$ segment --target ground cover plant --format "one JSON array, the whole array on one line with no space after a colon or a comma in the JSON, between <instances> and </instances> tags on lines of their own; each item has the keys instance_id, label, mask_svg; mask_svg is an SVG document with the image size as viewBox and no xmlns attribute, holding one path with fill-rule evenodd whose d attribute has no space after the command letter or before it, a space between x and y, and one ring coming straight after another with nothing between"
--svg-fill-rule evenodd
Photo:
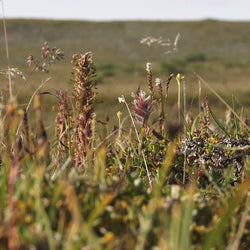
<instances>
[{"instance_id":1,"label":"ground cover plant","mask_svg":"<svg viewBox=\"0 0 250 250\"><path fill-rule=\"evenodd\" d=\"M146 76L149 91L140 89L132 94L133 102L129 104L123 95L118 98L119 102L126 106L128 115L117 112L118 126L111 131L104 123L104 133L100 133L95 129L98 119L94 112L96 96L96 70L91 52L72 56L73 74L73 92L58 91L56 95L58 100L55 134L55 138L48 138L41 117L44 92L36 92L32 97L33 108L21 109L13 96L6 104L2 103L1 114L1 149L0 194L1 204L0 245L2 249L195 249L248 249L250 244L249 231L249 197L250 169L249 122L245 117L243 108L239 116L235 104L235 96L232 97L232 108L228 106L227 121L219 121L211 109L207 98L201 104L201 112L192 120L181 106L186 100L181 101L180 94L181 87L185 85L185 79L181 74L167 76L165 81L158 78L154 87L151 63L147 63ZM42 61L29 57L28 62L34 69L46 71L47 66L63 57L62 51L55 48L51 49L46 42L42 50ZM165 111L167 106L169 86L174 80L178 85L178 116L174 124L170 126Z\"/></svg>"},{"instance_id":2,"label":"ground cover plant","mask_svg":"<svg viewBox=\"0 0 250 250\"><path fill-rule=\"evenodd\" d=\"M44 80L31 96L27 105L23 106L19 104L12 88L11 75L23 76L21 71L8 69L9 97L2 100L0 134L1 142L0 163L0 249L249 249L250 243L249 195L250 169L249 120L243 107L239 107L234 94L229 105L200 75L196 76L202 85L208 88L225 107L226 117L222 120L218 118L208 98L199 97L198 113L189 114L186 92L188 88L185 77L181 71L167 74L161 79L154 74L152 63L145 63L144 76L146 84L134 91L129 98L121 93L117 97L117 103L123 111L116 114L116 127L110 127L108 120L99 119L95 111L96 105L102 105L98 98L98 73L92 51L72 55L72 89L68 91L58 89L54 91L42 91L42 87L49 79ZM63 58L64 52L45 43L41 52L41 57L29 56L27 61L31 69L30 78L36 70L47 72L51 66ZM52 94L57 101L54 132L54 136L48 135L43 121L45 97ZM168 118L169 94L173 85L177 86L176 95L176 117ZM204 60L204 56L192 56L189 60ZM115 66L109 64L108 70L113 70Z\"/></svg>"}]
</instances>

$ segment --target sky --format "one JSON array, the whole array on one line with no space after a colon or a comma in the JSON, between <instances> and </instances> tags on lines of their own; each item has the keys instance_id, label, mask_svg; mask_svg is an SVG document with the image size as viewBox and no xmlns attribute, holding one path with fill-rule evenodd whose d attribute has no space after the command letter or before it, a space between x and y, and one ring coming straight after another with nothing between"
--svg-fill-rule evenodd
<instances>
[{"instance_id":1,"label":"sky","mask_svg":"<svg viewBox=\"0 0 250 250\"><path fill-rule=\"evenodd\" d=\"M0 2L4 2L4 9L5 17L10 18L38 18L47 19L80 20L106 21L119 20L194 20L213 19L239 21L250 21L250 0L120 0L47 0L0 0ZM3 16L3 11L1 11L1 15Z\"/></svg>"}]
</instances>

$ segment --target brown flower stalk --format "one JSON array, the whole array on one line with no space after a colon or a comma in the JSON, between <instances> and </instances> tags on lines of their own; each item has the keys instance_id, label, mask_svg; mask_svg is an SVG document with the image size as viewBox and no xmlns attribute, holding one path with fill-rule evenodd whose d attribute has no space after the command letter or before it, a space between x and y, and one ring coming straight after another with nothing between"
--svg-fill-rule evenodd
<instances>
[{"instance_id":1,"label":"brown flower stalk","mask_svg":"<svg viewBox=\"0 0 250 250\"><path fill-rule=\"evenodd\" d=\"M210 110L209 103L207 97L205 99L206 116L206 123L207 133L209 133L210 118Z\"/></svg>"},{"instance_id":2,"label":"brown flower stalk","mask_svg":"<svg viewBox=\"0 0 250 250\"><path fill-rule=\"evenodd\" d=\"M27 59L27 63L29 66L33 66L31 73L32 75L33 71L38 70L47 73L49 72L48 67L51 65L56 63L56 61L63 59L64 55L64 53L59 49L55 47L51 48L49 47L48 42L44 42L44 46L42 47L41 54L41 58L39 59L35 58L33 55L29 55Z\"/></svg>"},{"instance_id":3,"label":"brown flower stalk","mask_svg":"<svg viewBox=\"0 0 250 250\"><path fill-rule=\"evenodd\" d=\"M165 116L164 112L163 97L162 80L160 78L156 78L155 81L155 83L158 88L158 95L159 99L160 111L159 124L161 132L164 130L164 120Z\"/></svg>"},{"instance_id":4,"label":"brown flower stalk","mask_svg":"<svg viewBox=\"0 0 250 250\"><path fill-rule=\"evenodd\" d=\"M152 81L152 64L148 62L146 65L147 77L147 82L149 89L151 97L153 98L154 94L153 86Z\"/></svg>"},{"instance_id":5,"label":"brown flower stalk","mask_svg":"<svg viewBox=\"0 0 250 250\"><path fill-rule=\"evenodd\" d=\"M27 147L27 151L30 155L32 153L30 139L29 126L28 122L28 118L26 110L24 109L23 121L22 126L23 124L23 131L24 137L26 140Z\"/></svg>"},{"instance_id":6,"label":"brown flower stalk","mask_svg":"<svg viewBox=\"0 0 250 250\"><path fill-rule=\"evenodd\" d=\"M165 101L167 100L168 96L168 92L171 79L175 76L173 75L175 74L171 73L168 78L166 84L166 88Z\"/></svg>"},{"instance_id":7,"label":"brown flower stalk","mask_svg":"<svg viewBox=\"0 0 250 250\"><path fill-rule=\"evenodd\" d=\"M94 106L93 104L96 94L93 89L96 85L96 80L93 78L96 77L96 69L94 65L92 52L86 52L88 53L78 55L74 53L72 60L73 68L75 72L74 75L74 97L76 101L75 106L76 113L72 121L74 128L72 138L72 145L75 149L75 164L78 165L83 164L85 160L87 154L87 150L91 147L92 139L92 123L94 115Z\"/></svg>"}]
</instances>

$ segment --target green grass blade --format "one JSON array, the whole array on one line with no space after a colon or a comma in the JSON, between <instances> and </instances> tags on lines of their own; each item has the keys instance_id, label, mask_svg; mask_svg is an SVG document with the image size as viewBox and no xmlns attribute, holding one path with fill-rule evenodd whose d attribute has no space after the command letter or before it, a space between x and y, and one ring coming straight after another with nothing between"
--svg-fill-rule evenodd
<instances>
[{"instance_id":1,"label":"green grass blade","mask_svg":"<svg viewBox=\"0 0 250 250\"><path fill-rule=\"evenodd\" d=\"M8 191L8 177L9 163L7 159L2 163L1 167L0 178L0 213L0 219L4 218L4 214L7 203ZM6 158L5 156L4 158Z\"/></svg>"},{"instance_id":2,"label":"green grass blade","mask_svg":"<svg viewBox=\"0 0 250 250\"><path fill-rule=\"evenodd\" d=\"M244 136L244 123L242 121L244 121L244 112L245 114L244 110L245 112L244 107L241 108L241 124L240 131L242 136Z\"/></svg>"},{"instance_id":3,"label":"green grass blade","mask_svg":"<svg viewBox=\"0 0 250 250\"><path fill-rule=\"evenodd\" d=\"M227 197L227 202L226 200L227 205L223 213L220 217L219 221L216 226L207 236L205 240L205 242L202 248L203 250L217 249L216 246L220 249L223 240L223 236L225 232L228 228L228 225L235 212L236 208L240 205L249 189L250 181L249 177L247 180L240 185L237 192L231 197Z\"/></svg>"},{"instance_id":4,"label":"green grass blade","mask_svg":"<svg viewBox=\"0 0 250 250\"><path fill-rule=\"evenodd\" d=\"M185 202L184 201L182 206L183 216L181 222L182 222L181 225L180 233L181 237L180 242L180 249L187 249L185 250L191 249L191 234L190 230L192 223L192 213L194 205L193 202L192 198L194 193L194 191L192 187L189 187L187 193L187 199Z\"/></svg>"},{"instance_id":5,"label":"green grass blade","mask_svg":"<svg viewBox=\"0 0 250 250\"><path fill-rule=\"evenodd\" d=\"M236 135L238 138L238 136L240 132L239 120L237 116L234 115L234 122L236 130ZM232 94L232 102L234 114L237 113L237 109L236 105L235 96L236 95Z\"/></svg>"},{"instance_id":6,"label":"green grass blade","mask_svg":"<svg viewBox=\"0 0 250 250\"><path fill-rule=\"evenodd\" d=\"M156 182L155 183L153 189L153 193L156 199L160 197L161 195L161 190L166 180L168 174L172 166L172 163L176 154L177 144L176 142L171 142L173 143L169 143L164 161L162 167L159 172L159 180Z\"/></svg>"},{"instance_id":7,"label":"green grass blade","mask_svg":"<svg viewBox=\"0 0 250 250\"><path fill-rule=\"evenodd\" d=\"M198 120L202 114L204 112L200 112L195 118L191 127L191 134L193 138L195 127L195 126Z\"/></svg>"},{"instance_id":8,"label":"green grass blade","mask_svg":"<svg viewBox=\"0 0 250 250\"><path fill-rule=\"evenodd\" d=\"M227 137L230 137L230 135L226 128L225 128L217 118L214 113L213 113L211 109L210 108L210 113L213 119L220 129L224 132Z\"/></svg>"}]
</instances>

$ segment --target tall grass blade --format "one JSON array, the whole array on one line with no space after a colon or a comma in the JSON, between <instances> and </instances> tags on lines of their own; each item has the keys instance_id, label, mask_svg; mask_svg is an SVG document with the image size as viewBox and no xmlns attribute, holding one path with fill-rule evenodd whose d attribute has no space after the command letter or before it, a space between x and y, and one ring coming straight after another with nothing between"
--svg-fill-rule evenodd
<instances>
[{"instance_id":1,"label":"tall grass blade","mask_svg":"<svg viewBox=\"0 0 250 250\"><path fill-rule=\"evenodd\" d=\"M112 202L115 197L115 193L111 193L107 195L106 195L103 199L100 204L96 206L94 210L92 211L87 220L87 222L89 226L93 226L93 224L98 217L102 214L107 205L108 205Z\"/></svg>"},{"instance_id":2,"label":"tall grass blade","mask_svg":"<svg viewBox=\"0 0 250 250\"><path fill-rule=\"evenodd\" d=\"M180 239L180 249L187 249L185 250L191 249L191 233L190 229L192 224L192 215L194 204L193 205L193 200L194 188L191 186L189 186L187 190L186 196L186 200L183 201L182 206L182 216L180 234L181 238Z\"/></svg>"},{"instance_id":3,"label":"tall grass blade","mask_svg":"<svg viewBox=\"0 0 250 250\"><path fill-rule=\"evenodd\" d=\"M46 234L48 241L49 246L51 250L52 250L56 249L51 226L49 216L48 218L48 214L47 214L42 201L42 184L45 172L45 166L39 165L41 166L36 166L36 171L35 169L36 175L34 176L36 176L34 185L35 191L36 189L35 196L35 204L37 215L37 223L42 223L40 224L44 225L44 233Z\"/></svg>"},{"instance_id":4,"label":"tall grass blade","mask_svg":"<svg viewBox=\"0 0 250 250\"><path fill-rule=\"evenodd\" d=\"M14 98L13 97L12 84L11 76L10 61L9 53L8 42L8 38L6 24L5 14L4 7L4 2L5 1L1 0L2 9L3 19L4 34L5 40L6 57L7 59L8 73L9 87L10 99Z\"/></svg>"},{"instance_id":5,"label":"tall grass blade","mask_svg":"<svg viewBox=\"0 0 250 250\"><path fill-rule=\"evenodd\" d=\"M170 249L180 249L181 235L180 236L181 226L181 222L182 216L181 211L181 205L177 203L173 205L171 216L171 220L169 234L169 241ZM187 250L189 250L188 248Z\"/></svg>"},{"instance_id":6,"label":"tall grass blade","mask_svg":"<svg viewBox=\"0 0 250 250\"><path fill-rule=\"evenodd\" d=\"M207 250L208 250L212 249L216 247L220 248L221 245L223 240L223 235L227 229L229 223L235 212L235 209L240 205L249 189L250 182L250 178L249 177L238 187L238 191L235 194L228 198L226 202L227 206L226 206L224 211L221 216L220 215L219 221L215 228L207 235L205 242L202 249Z\"/></svg>"},{"instance_id":7,"label":"tall grass blade","mask_svg":"<svg viewBox=\"0 0 250 250\"><path fill-rule=\"evenodd\" d=\"M193 122L191 128L191 132L190 130L191 134L192 139L193 138L196 125L196 124L200 117L203 113L204 112L200 112L195 118Z\"/></svg>"},{"instance_id":8,"label":"tall grass blade","mask_svg":"<svg viewBox=\"0 0 250 250\"><path fill-rule=\"evenodd\" d=\"M224 132L227 137L230 137L230 135L226 128L225 128L217 118L214 113L213 113L211 109L210 108L210 113L213 119L220 129Z\"/></svg>"},{"instance_id":9,"label":"tall grass blade","mask_svg":"<svg viewBox=\"0 0 250 250\"><path fill-rule=\"evenodd\" d=\"M3 161L1 165L0 180L0 201L1 203L0 208L1 206L0 213L0 218L3 219L5 214L5 209L7 205L8 189L8 177L9 165L9 161L6 156L4 156Z\"/></svg>"},{"instance_id":10,"label":"tall grass blade","mask_svg":"<svg viewBox=\"0 0 250 250\"><path fill-rule=\"evenodd\" d=\"M243 137L244 133L244 123L242 122L241 122L240 126L241 124L240 128L240 132ZM244 120L244 115L245 114L244 110L245 112L244 107L242 107L241 110L241 121L245 121Z\"/></svg>"},{"instance_id":11,"label":"tall grass blade","mask_svg":"<svg viewBox=\"0 0 250 250\"><path fill-rule=\"evenodd\" d=\"M234 115L234 122L236 130L236 134L237 140L240 133L240 130L239 121L238 117ZM234 114L237 113L236 103L235 96L236 95L232 94L232 102Z\"/></svg>"},{"instance_id":12,"label":"tall grass blade","mask_svg":"<svg viewBox=\"0 0 250 250\"><path fill-rule=\"evenodd\" d=\"M153 193L156 199L160 197L162 188L167 178L167 176L171 168L172 163L176 153L177 143L175 142L173 142L169 144L167 149L163 164L159 172L159 178L157 182L155 182L155 184L153 188Z\"/></svg>"}]
</instances>

